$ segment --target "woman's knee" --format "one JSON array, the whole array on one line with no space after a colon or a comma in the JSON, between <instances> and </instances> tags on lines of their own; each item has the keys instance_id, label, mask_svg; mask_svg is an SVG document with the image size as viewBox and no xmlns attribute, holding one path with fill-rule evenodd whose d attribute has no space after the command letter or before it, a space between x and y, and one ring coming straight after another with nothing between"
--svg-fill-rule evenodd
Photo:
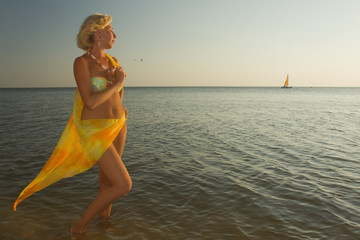
<instances>
[{"instance_id":1,"label":"woman's knee","mask_svg":"<svg viewBox=\"0 0 360 240\"><path fill-rule=\"evenodd\" d=\"M116 193L116 197L119 198L120 198L126 195L131 190L132 186L132 181L129 176L129 178L125 180L127 181L122 181L121 183L114 185L113 185L115 189Z\"/></svg>"},{"instance_id":2,"label":"woman's knee","mask_svg":"<svg viewBox=\"0 0 360 240\"><path fill-rule=\"evenodd\" d=\"M126 194L131 191L132 185L132 181L130 177L129 178L127 182L125 188L124 186L124 190L125 194Z\"/></svg>"}]
</instances>

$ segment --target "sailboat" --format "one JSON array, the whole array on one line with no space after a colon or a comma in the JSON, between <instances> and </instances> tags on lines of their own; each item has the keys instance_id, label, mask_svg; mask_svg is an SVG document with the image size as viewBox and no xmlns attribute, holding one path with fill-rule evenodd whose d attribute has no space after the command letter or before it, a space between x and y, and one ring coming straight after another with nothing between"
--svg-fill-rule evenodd
<instances>
[{"instance_id":1,"label":"sailboat","mask_svg":"<svg viewBox=\"0 0 360 240\"><path fill-rule=\"evenodd\" d=\"M284 84L281 88L293 88L290 86L288 86L289 74L287 74L287 76L286 80Z\"/></svg>"}]
</instances>

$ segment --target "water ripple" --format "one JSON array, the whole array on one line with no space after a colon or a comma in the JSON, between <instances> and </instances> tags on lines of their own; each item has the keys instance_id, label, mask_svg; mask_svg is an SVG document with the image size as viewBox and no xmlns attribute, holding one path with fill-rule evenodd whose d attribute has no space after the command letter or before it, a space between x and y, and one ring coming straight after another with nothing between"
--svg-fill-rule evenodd
<instances>
[{"instance_id":1,"label":"water ripple","mask_svg":"<svg viewBox=\"0 0 360 240\"><path fill-rule=\"evenodd\" d=\"M195 239L356 239L360 237L360 178L359 139L359 104L360 89L317 89L295 88L290 91L272 88L126 88L125 103L129 111L128 134L123 159L133 180L133 189L127 196L114 203L112 218L106 222L97 217L90 225L85 239ZM0 89L0 119L0 184L2 194L0 198L0 239L70 239L68 229L80 216L97 193L97 166L75 177L63 180L35 194L19 205L18 211L14 213L11 207L19 192L35 177L52 152L70 116L75 89Z\"/></svg>"}]
</instances>

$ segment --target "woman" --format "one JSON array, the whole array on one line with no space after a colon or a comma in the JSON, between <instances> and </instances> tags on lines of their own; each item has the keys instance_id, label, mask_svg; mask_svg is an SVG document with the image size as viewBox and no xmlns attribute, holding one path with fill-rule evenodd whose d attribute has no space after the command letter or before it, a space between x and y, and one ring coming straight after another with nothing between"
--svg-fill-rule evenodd
<instances>
[{"instance_id":1,"label":"woman","mask_svg":"<svg viewBox=\"0 0 360 240\"><path fill-rule=\"evenodd\" d=\"M104 49L110 49L114 44L116 37L111 24L111 16L95 14L87 18L84 22L78 35L78 46L88 52L82 56L77 58L74 63L74 73L80 94L85 106L82 113L82 120L91 119L121 119L126 112L122 105L123 91L123 84L126 74L122 68L113 66L111 61L111 57L105 55ZM117 199L123 196L130 191L132 183L129 175L121 159L126 136L126 126L125 122L120 132L113 142L100 158L97 163L100 167L99 180L99 192L82 217L70 230L75 233L82 233L93 217L99 214L103 216L109 216L111 209L111 203ZM102 83L107 83L106 89L101 88ZM118 65L118 61L114 58L115 61ZM119 93L118 88L122 88Z\"/></svg>"},{"instance_id":2,"label":"woman","mask_svg":"<svg viewBox=\"0 0 360 240\"><path fill-rule=\"evenodd\" d=\"M128 193L132 185L131 179L121 159L127 131L125 120L126 110L122 105L123 91L123 84L126 74L116 59L106 54L103 50L112 48L116 38L111 23L111 17L107 15L94 14L84 20L77 37L77 46L87 52L74 60L74 75L78 87L75 96L73 113L53 153L37 177L22 192L14 205L15 212L18 203L35 192L65 177L69 177L87 170L97 163L100 169L99 174L99 193L79 220L69 229L73 233L82 234L90 222L97 214L106 217L110 215L112 202Z\"/></svg>"}]
</instances>

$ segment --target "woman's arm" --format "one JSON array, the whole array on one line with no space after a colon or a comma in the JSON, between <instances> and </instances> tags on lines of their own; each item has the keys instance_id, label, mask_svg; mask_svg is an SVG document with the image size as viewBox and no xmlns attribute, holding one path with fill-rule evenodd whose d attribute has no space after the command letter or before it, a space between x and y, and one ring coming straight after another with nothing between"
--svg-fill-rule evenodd
<instances>
[{"instance_id":1,"label":"woman's arm","mask_svg":"<svg viewBox=\"0 0 360 240\"><path fill-rule=\"evenodd\" d=\"M120 97L120 98L121 104L123 99L124 94L124 90L123 87L119 93Z\"/></svg>"},{"instance_id":2,"label":"woman's arm","mask_svg":"<svg viewBox=\"0 0 360 240\"><path fill-rule=\"evenodd\" d=\"M88 68L88 64L87 60L83 57L77 57L74 62L74 74L78 87L81 97L86 108L90 110L94 109L98 106L103 103L116 92L118 88L122 86L124 78L118 77L113 84L104 90L100 92L94 92L92 86L90 73Z\"/></svg>"},{"instance_id":3,"label":"woman's arm","mask_svg":"<svg viewBox=\"0 0 360 240\"><path fill-rule=\"evenodd\" d=\"M123 99L124 94L122 93L124 93L124 89L121 89L120 93L119 91L120 98L121 104ZM120 66L119 62L116 58L112 56L112 57L116 63ZM125 76L126 79L126 72L124 72Z\"/></svg>"}]
</instances>

